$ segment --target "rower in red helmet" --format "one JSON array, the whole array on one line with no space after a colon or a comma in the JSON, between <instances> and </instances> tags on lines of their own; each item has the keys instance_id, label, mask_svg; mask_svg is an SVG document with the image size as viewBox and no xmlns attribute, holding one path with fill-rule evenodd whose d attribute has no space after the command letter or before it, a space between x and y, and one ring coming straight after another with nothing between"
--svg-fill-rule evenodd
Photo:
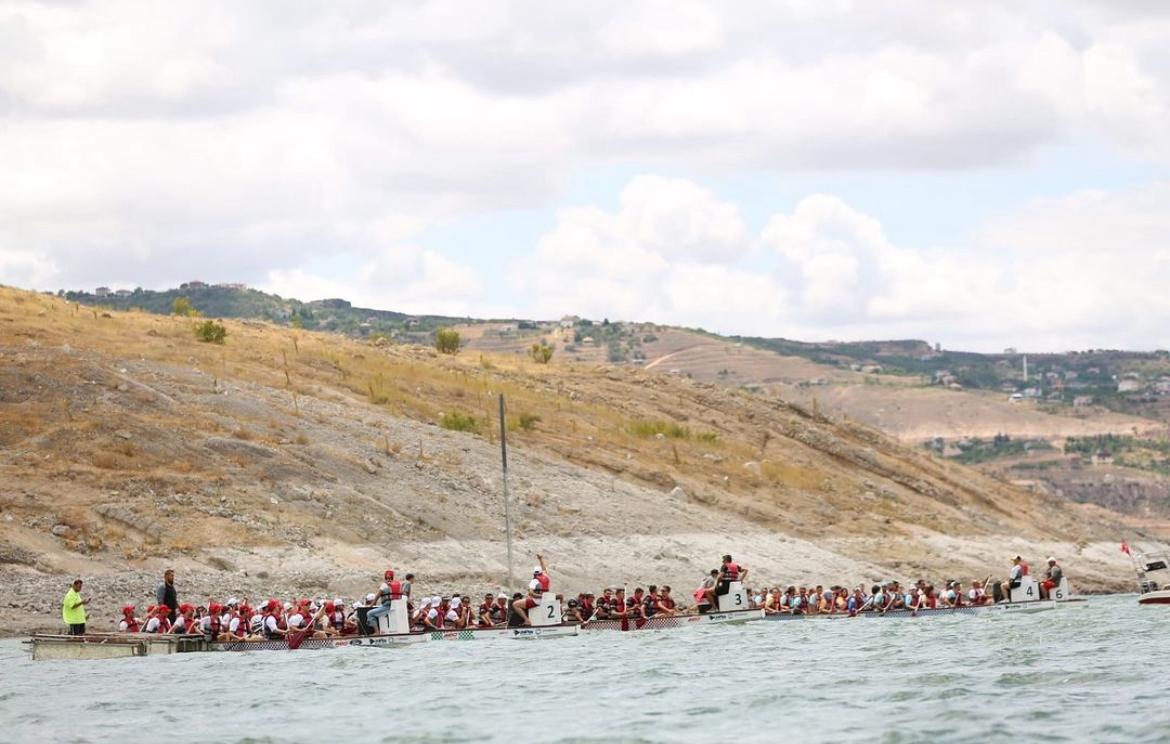
<instances>
[{"instance_id":1,"label":"rower in red helmet","mask_svg":"<svg viewBox=\"0 0 1170 744\"><path fill-rule=\"evenodd\" d=\"M135 606L131 604L127 604L122 609L122 619L119 624L119 628L120 632L135 633L139 632L142 621L135 617Z\"/></svg>"}]
</instances>

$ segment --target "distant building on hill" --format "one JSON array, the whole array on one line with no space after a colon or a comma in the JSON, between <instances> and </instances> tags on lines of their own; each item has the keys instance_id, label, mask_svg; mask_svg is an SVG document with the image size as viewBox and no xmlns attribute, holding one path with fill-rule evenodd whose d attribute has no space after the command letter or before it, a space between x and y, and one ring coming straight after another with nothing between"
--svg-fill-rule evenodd
<instances>
[{"instance_id":1,"label":"distant building on hill","mask_svg":"<svg viewBox=\"0 0 1170 744\"><path fill-rule=\"evenodd\" d=\"M197 280L186 282L180 285L179 290L203 289L208 286L205 282Z\"/></svg>"},{"instance_id":2,"label":"distant building on hill","mask_svg":"<svg viewBox=\"0 0 1170 744\"><path fill-rule=\"evenodd\" d=\"M132 290L124 289L120 289L115 292L116 296L123 298L129 297L134 294Z\"/></svg>"},{"instance_id":3,"label":"distant building on hill","mask_svg":"<svg viewBox=\"0 0 1170 744\"><path fill-rule=\"evenodd\" d=\"M246 285L242 283L219 283L214 285L215 287L220 289L239 290L243 290L248 289Z\"/></svg>"},{"instance_id":4,"label":"distant building on hill","mask_svg":"<svg viewBox=\"0 0 1170 744\"><path fill-rule=\"evenodd\" d=\"M95 297L107 297L112 294L112 290L108 287L97 287L94 292Z\"/></svg>"},{"instance_id":5,"label":"distant building on hill","mask_svg":"<svg viewBox=\"0 0 1170 744\"><path fill-rule=\"evenodd\" d=\"M1117 390L1120 393L1134 392L1143 390L1146 386L1143 380L1127 378L1118 381Z\"/></svg>"}]
</instances>

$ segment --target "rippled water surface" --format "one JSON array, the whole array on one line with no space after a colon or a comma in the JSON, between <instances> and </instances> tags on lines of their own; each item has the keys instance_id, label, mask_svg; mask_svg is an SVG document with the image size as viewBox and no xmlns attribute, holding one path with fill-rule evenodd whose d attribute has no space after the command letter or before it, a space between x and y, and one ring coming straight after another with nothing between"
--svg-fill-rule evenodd
<instances>
[{"instance_id":1,"label":"rippled water surface","mask_svg":"<svg viewBox=\"0 0 1170 744\"><path fill-rule=\"evenodd\" d=\"M0 642L0 741L106 742L110 741L305 742L364 742L869 741L1170 741L1170 707L1165 696L1170 675L1170 608L1142 608L1129 596L1094 599L1082 606L1013 617L955 617L926 620L868 620L772 622L635 633L598 632L541 641L432 642L403 648L181 655L98 661L32 662L17 641Z\"/></svg>"}]
</instances>

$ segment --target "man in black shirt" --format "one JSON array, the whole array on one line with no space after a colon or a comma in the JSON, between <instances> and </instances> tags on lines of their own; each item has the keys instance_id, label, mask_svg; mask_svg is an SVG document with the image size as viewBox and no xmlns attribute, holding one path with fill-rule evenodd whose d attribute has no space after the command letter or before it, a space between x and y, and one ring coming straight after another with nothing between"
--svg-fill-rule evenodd
<instances>
[{"instance_id":1,"label":"man in black shirt","mask_svg":"<svg viewBox=\"0 0 1170 744\"><path fill-rule=\"evenodd\" d=\"M177 609L179 605L177 597L177 593L174 586L174 573L173 569L167 569L164 574L164 581L156 588L156 600L158 605L164 605L169 608L169 614L168 619L173 624L176 618Z\"/></svg>"}]
</instances>

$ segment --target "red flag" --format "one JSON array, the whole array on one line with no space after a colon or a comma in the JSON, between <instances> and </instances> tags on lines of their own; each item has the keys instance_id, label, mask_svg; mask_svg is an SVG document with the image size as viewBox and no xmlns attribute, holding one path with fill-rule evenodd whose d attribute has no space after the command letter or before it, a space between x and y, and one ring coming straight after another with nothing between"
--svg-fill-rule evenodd
<instances>
[{"instance_id":1,"label":"red flag","mask_svg":"<svg viewBox=\"0 0 1170 744\"><path fill-rule=\"evenodd\" d=\"M1126 541L1123 541L1121 545L1121 552L1132 556L1131 550Z\"/></svg>"}]
</instances>

